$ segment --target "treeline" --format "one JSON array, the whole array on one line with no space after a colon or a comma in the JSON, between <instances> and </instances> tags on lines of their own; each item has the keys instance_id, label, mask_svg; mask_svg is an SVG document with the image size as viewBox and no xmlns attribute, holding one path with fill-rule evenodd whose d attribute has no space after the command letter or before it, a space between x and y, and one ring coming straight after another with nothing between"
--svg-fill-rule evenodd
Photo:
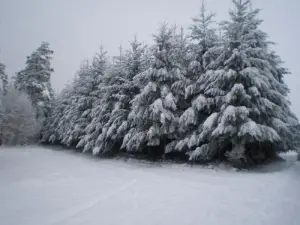
<instances>
[{"instance_id":1,"label":"treeline","mask_svg":"<svg viewBox=\"0 0 300 225\"><path fill-rule=\"evenodd\" d=\"M53 70L50 66L51 55L54 53L49 48L49 44L44 42L43 42L40 47L27 57L25 69L18 72L11 82L8 81L8 77L5 71L5 65L0 62L0 144L5 145L20 145L39 142L40 132L43 125L51 110L51 102L54 94L50 83L50 76Z\"/></svg>"},{"instance_id":2,"label":"treeline","mask_svg":"<svg viewBox=\"0 0 300 225\"><path fill-rule=\"evenodd\" d=\"M289 90L284 81L284 75L290 73L282 65L281 59L274 51L266 33L259 28L262 21L258 16L260 10L252 9L250 0L233 0L234 9L229 11L230 19L217 24L214 20L214 14L207 13L203 4L199 15L193 19L187 34L176 26L162 25L154 36L154 44L150 46L143 45L135 38L131 43L131 48L123 52L117 57L109 58L104 48L89 61L83 61L72 83L66 86L60 94L54 97L49 80L53 69L49 66L52 52L45 43L27 59L27 67L16 75L14 87L28 94L37 111L36 118L42 122L41 139L42 143L52 143L75 147L85 152L91 152L95 155L107 155L112 156L121 152L152 157L166 157L203 162L215 160L226 160L236 163L256 164L274 158L276 152L296 149L298 145L297 119L290 109L290 103L287 97Z\"/></svg>"}]
</instances>

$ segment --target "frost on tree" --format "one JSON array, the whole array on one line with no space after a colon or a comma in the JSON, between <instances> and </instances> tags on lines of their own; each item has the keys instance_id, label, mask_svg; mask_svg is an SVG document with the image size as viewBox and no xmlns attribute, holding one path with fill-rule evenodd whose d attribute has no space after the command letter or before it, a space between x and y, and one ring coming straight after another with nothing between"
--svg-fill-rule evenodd
<instances>
[{"instance_id":1,"label":"frost on tree","mask_svg":"<svg viewBox=\"0 0 300 225\"><path fill-rule=\"evenodd\" d=\"M87 125L89 120L88 116L92 106L92 102L90 94L91 94L93 87L94 80L92 74L90 65L88 61L82 62L82 64L78 72L76 77L73 82L73 88L71 96L71 103L68 107L65 113L66 120L68 121L68 128L64 138L62 139L62 143L68 146L76 146L82 137L85 133L85 129Z\"/></svg>"},{"instance_id":2,"label":"frost on tree","mask_svg":"<svg viewBox=\"0 0 300 225\"><path fill-rule=\"evenodd\" d=\"M4 64L0 62L0 88L1 94L5 94L7 89L8 79L7 74L5 72L5 66Z\"/></svg>"},{"instance_id":3,"label":"frost on tree","mask_svg":"<svg viewBox=\"0 0 300 225\"><path fill-rule=\"evenodd\" d=\"M6 145L22 145L32 143L35 141L39 132L40 125L36 119L36 114L35 110L26 94L20 92L10 87L2 98L1 123L0 129L1 137L1 144Z\"/></svg>"},{"instance_id":4,"label":"frost on tree","mask_svg":"<svg viewBox=\"0 0 300 225\"><path fill-rule=\"evenodd\" d=\"M200 143L199 131L201 131L203 122L209 115L212 112L210 107L214 100L204 96L203 87L203 82L204 74L206 71L207 66L216 56L211 53L221 46L218 45L218 39L214 28L212 27L214 14L207 14L204 3L201 8L200 15L194 18L193 19L193 23L190 27L191 34L190 35L191 42L189 45L192 51L188 51L189 56L187 62L190 63L186 66L185 73L185 79L186 81L182 88L187 106L184 111L180 115L179 126L180 128L179 133L179 138L173 142L172 147L169 151L172 151L185 153L196 148Z\"/></svg>"},{"instance_id":5,"label":"frost on tree","mask_svg":"<svg viewBox=\"0 0 300 225\"><path fill-rule=\"evenodd\" d=\"M269 158L273 155L278 144L283 144L288 141L291 136L290 125L297 123L297 118L290 112L290 105L286 97L287 92L287 88L280 77L279 60L273 57L269 49L269 43L267 40L267 35L258 28L262 21L257 18L259 10L250 10L250 0L233 0L235 9L230 12L230 21L223 22L222 26L224 33L224 41L222 49L217 59L211 62L208 66L209 71L206 72L203 85L204 89L204 97L213 100L214 113L205 120L197 143L207 142L190 153L190 159L206 158L210 159L226 152L229 159L240 160L255 160Z\"/></svg>"},{"instance_id":6,"label":"frost on tree","mask_svg":"<svg viewBox=\"0 0 300 225\"><path fill-rule=\"evenodd\" d=\"M130 102L139 92L139 85L134 79L134 77L144 71L148 61L145 58L145 52L146 46L144 46L135 39L131 43L131 49L122 54L118 57L116 57L114 62L107 74L107 78L105 84L102 88L104 103L103 107L106 111L106 117L103 121L101 133L97 139L93 151L94 154L111 154L119 151L124 137L128 130L128 123L127 118L130 111Z\"/></svg>"},{"instance_id":7,"label":"frost on tree","mask_svg":"<svg viewBox=\"0 0 300 225\"><path fill-rule=\"evenodd\" d=\"M192 73L190 69L190 64L194 59L195 55L194 50L195 52L194 46L190 45L188 37L185 34L183 28L180 29L180 33L177 33L176 25L175 27L173 27L174 31L173 38L174 50L173 48L174 54L174 59L173 64L180 69L182 75L180 79L173 83L171 88L175 95L178 100L177 105L177 113L179 117L185 109L189 106L189 102L185 98L185 88L190 85L195 81L195 77Z\"/></svg>"},{"instance_id":8,"label":"frost on tree","mask_svg":"<svg viewBox=\"0 0 300 225\"><path fill-rule=\"evenodd\" d=\"M162 26L155 38L155 44L149 48L145 48L135 40L131 45L132 49L113 58L113 62L108 64L104 52L96 56L92 62L82 67L71 85L62 92L53 102L52 112L43 130L43 140L61 143L98 154L113 153L122 149L132 152L141 152L152 154L186 155L192 160L230 159L251 162L257 162L270 158L279 150L295 149L298 142L294 127L300 125L291 111L287 96L289 91L283 79L288 70L283 67L281 59L271 48L271 42L267 40L267 35L258 28L261 22L257 17L259 11L251 9L249 0L233 0L234 10L230 11L230 20L222 23L219 35L217 35L213 25L214 14L207 14L203 5L199 16L193 19L193 23L190 27L190 35L184 35L183 28L179 34L175 27ZM37 50L29 57L26 69L18 73L15 86L26 92L37 106L39 91L29 92L39 87L35 70L40 55Z\"/></svg>"},{"instance_id":9,"label":"frost on tree","mask_svg":"<svg viewBox=\"0 0 300 225\"><path fill-rule=\"evenodd\" d=\"M174 45L173 38L174 30L167 27L167 25L162 25L158 34L154 36L155 41L154 50L154 62L150 69L140 75L141 80L147 81L145 86L141 91L131 102L132 106L128 117L128 121L130 124L130 129L124 138L123 145L128 151L142 151L149 148L147 147L160 147L164 148L169 141L173 139L176 132L177 125L176 108L177 99L171 89L173 83L183 77L180 70L175 63Z\"/></svg>"},{"instance_id":10,"label":"frost on tree","mask_svg":"<svg viewBox=\"0 0 300 225\"><path fill-rule=\"evenodd\" d=\"M51 58L52 60L53 51L49 49L49 43L43 42L40 47L29 56L27 57L25 69L17 73L15 79L15 86L18 90L26 93L29 97L33 104L36 108L37 112L37 116L40 120L44 120L49 114L51 106L50 103L53 97L53 91L51 85L51 73L54 71L50 64Z\"/></svg>"},{"instance_id":11,"label":"frost on tree","mask_svg":"<svg viewBox=\"0 0 300 225\"><path fill-rule=\"evenodd\" d=\"M97 89L92 93L95 97L95 101L93 103L91 107L90 114L91 119L87 125L85 129L86 134L82 137L80 142L78 143L77 147L82 147L84 151L94 151L98 139L104 125L109 119L109 116L113 106L112 102L109 100L111 97L105 89L110 82L113 77L110 72L111 70L111 66L108 68L102 71L101 79L101 83L98 84Z\"/></svg>"},{"instance_id":12,"label":"frost on tree","mask_svg":"<svg viewBox=\"0 0 300 225\"><path fill-rule=\"evenodd\" d=\"M90 74L84 79L80 79L81 84L83 88L81 93L82 103L85 103L82 106L81 123L80 128L82 132L80 136L79 141L76 147L84 150L82 151L91 151L94 147L97 139L102 127L101 122L101 113L105 107L103 103L104 96L101 90L105 82L105 73L108 67L108 59L106 55L107 53L102 46L99 53L93 58L92 63L90 67Z\"/></svg>"},{"instance_id":13,"label":"frost on tree","mask_svg":"<svg viewBox=\"0 0 300 225\"><path fill-rule=\"evenodd\" d=\"M67 146L77 147L82 149L91 144L95 139L95 137L90 136L90 125L96 117L93 108L95 106L101 107L101 104L98 104L102 96L98 96L98 92L102 82L103 82L103 76L107 66L107 60L106 53L102 46L99 53L93 58L92 64L87 60L83 61L72 83L66 87L54 102L54 106L50 117L47 121L44 129L43 130L43 141L53 143L57 142Z\"/></svg>"},{"instance_id":14,"label":"frost on tree","mask_svg":"<svg viewBox=\"0 0 300 225\"><path fill-rule=\"evenodd\" d=\"M52 106L50 115L46 120L44 124L43 128L41 132L41 141L42 143L46 143L59 144L63 140L65 136L69 126L65 117L68 108L72 103L71 99L72 97L72 92L73 88L71 84L70 84L65 87L64 88L61 93L58 94L52 101Z\"/></svg>"}]
</instances>

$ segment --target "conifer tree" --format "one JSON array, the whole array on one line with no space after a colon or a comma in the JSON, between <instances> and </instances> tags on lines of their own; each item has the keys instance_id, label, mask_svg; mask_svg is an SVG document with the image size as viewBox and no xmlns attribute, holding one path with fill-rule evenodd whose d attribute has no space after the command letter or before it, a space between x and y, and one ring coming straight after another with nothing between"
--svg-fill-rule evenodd
<instances>
[{"instance_id":1,"label":"conifer tree","mask_svg":"<svg viewBox=\"0 0 300 225\"><path fill-rule=\"evenodd\" d=\"M274 75L273 71L279 68L269 62L273 60L270 56L269 46L270 44L267 40L267 35L258 28L262 21L257 18L259 10L250 10L250 0L233 0L235 9L230 11L230 20L222 23L223 30L225 35L222 50L217 59L213 61L208 65L209 71L207 71L203 80L204 96L202 107L212 108L212 114L204 121L201 133L194 141L199 147L190 154L190 158L194 160L199 159L210 159L225 152L229 159L247 161L252 160L256 157L263 159L271 157L274 153L277 145L286 141L290 135L291 131L289 127L291 124L298 123L296 117L291 113L289 103L286 97L287 86Z\"/></svg>"},{"instance_id":2,"label":"conifer tree","mask_svg":"<svg viewBox=\"0 0 300 225\"><path fill-rule=\"evenodd\" d=\"M164 148L169 141L173 139L176 132L177 123L176 112L176 106L177 100L171 89L173 83L182 77L181 71L177 66L175 62L174 45L173 36L174 30L169 28L166 24L160 27L158 34L154 36L155 41L154 50L154 55L155 59L153 64L150 69L138 76L147 83L140 93L131 101L131 111L128 117L130 125L130 129L124 138L122 147L124 147L129 151L142 151L148 146L156 147L161 146Z\"/></svg>"},{"instance_id":3,"label":"conifer tree","mask_svg":"<svg viewBox=\"0 0 300 225\"><path fill-rule=\"evenodd\" d=\"M41 142L43 143L62 144L61 141L63 140L69 126L65 117L67 110L67 109L72 103L72 95L73 87L70 83L63 88L63 90L57 96L53 98L52 103L51 102L52 107L50 115L46 120L41 132Z\"/></svg>"},{"instance_id":4,"label":"conifer tree","mask_svg":"<svg viewBox=\"0 0 300 225\"><path fill-rule=\"evenodd\" d=\"M102 120L103 118L101 113L105 111L104 101L106 93L102 91L102 87L106 85L106 72L109 66L107 53L102 46L100 51L93 59L91 67L91 75L89 83L89 87L88 102L88 107L85 113L84 112L84 117L87 119L84 131L84 135L81 136L80 141L77 145L77 148L83 148L83 151L92 151L95 145L96 141L98 137L101 132L102 126Z\"/></svg>"},{"instance_id":5,"label":"conifer tree","mask_svg":"<svg viewBox=\"0 0 300 225\"><path fill-rule=\"evenodd\" d=\"M87 140L85 138L87 126L90 124L93 119L93 114L92 110L94 105L97 104L99 98L103 98L103 96L98 96L100 88L102 87L104 80L104 74L107 68L108 59L106 55L107 53L101 45L100 52L95 55L93 59L91 67L89 69L89 75L84 78L86 79L81 79L80 83L83 83L80 85L82 90L81 95L82 95L80 104L83 110L83 112L80 117L78 124L81 130L80 141L77 146L77 148L83 148Z\"/></svg>"},{"instance_id":6,"label":"conifer tree","mask_svg":"<svg viewBox=\"0 0 300 225\"><path fill-rule=\"evenodd\" d=\"M145 58L145 52L146 46L143 46L136 38L131 43L131 49L125 52L125 54L120 56L113 66L109 75L111 78L104 88L106 95L105 99L107 100L105 104L112 106L111 111L109 113L108 120L104 124L100 135L97 140L96 145L93 151L96 154L113 153L113 150L117 150L121 147L122 141L128 129L128 123L127 118L130 111L130 102L139 92L139 85L134 79L135 76L146 70L147 62Z\"/></svg>"},{"instance_id":7,"label":"conifer tree","mask_svg":"<svg viewBox=\"0 0 300 225\"><path fill-rule=\"evenodd\" d=\"M185 34L183 28L180 29L180 33L177 33L177 31L176 26L172 29L174 29L174 50L175 59L174 63L180 70L183 76L177 81L172 85L172 89L178 99L177 106L177 113L179 117L185 109L189 106L189 102L186 101L185 96L185 88L189 85L190 85L195 81L194 76L190 69L190 65L192 61L194 58L194 50L193 46L189 43L188 37Z\"/></svg>"},{"instance_id":8,"label":"conifer tree","mask_svg":"<svg viewBox=\"0 0 300 225\"><path fill-rule=\"evenodd\" d=\"M49 115L50 107L51 109L50 103L53 97L53 90L51 86L51 73L54 71L50 64L51 58L52 60L53 51L49 49L49 44L46 42L42 42L38 49L31 54L31 55L27 57L25 69L20 71L16 75L14 84L17 90L21 91L27 94L36 108L37 112L37 117L42 121Z\"/></svg>"},{"instance_id":9,"label":"conifer tree","mask_svg":"<svg viewBox=\"0 0 300 225\"><path fill-rule=\"evenodd\" d=\"M199 16L193 18L193 23L190 27L191 34L190 35L191 42L188 48L192 49L191 54L187 68L185 77L188 81L183 88L185 95L185 101L188 106L180 115L179 138L173 142L173 145L170 151L177 151L185 153L191 150L198 145L195 141L201 130L203 121L206 119L211 112L210 109L205 106L205 100L202 89L203 80L203 76L207 69L207 64L217 57L212 52L219 48L218 38L216 34L216 30L212 27L213 23L214 14L207 14L203 1Z\"/></svg>"},{"instance_id":10,"label":"conifer tree","mask_svg":"<svg viewBox=\"0 0 300 225\"><path fill-rule=\"evenodd\" d=\"M70 100L71 100L69 105L65 110L64 115L62 119L66 121L66 126L67 125L63 131L64 137L62 140L62 143L68 146L75 146L78 144L80 137L84 134L85 122L85 117L83 117L85 111L87 107L86 98L89 94L88 86L90 85L89 80L90 75L91 77L90 65L88 60L83 61L79 70L73 82L72 92Z\"/></svg>"},{"instance_id":11,"label":"conifer tree","mask_svg":"<svg viewBox=\"0 0 300 225\"><path fill-rule=\"evenodd\" d=\"M1 85L0 89L3 95L4 94L5 94L7 90L8 81L8 77L5 71L5 66L4 64L0 62L0 77Z\"/></svg>"},{"instance_id":12,"label":"conifer tree","mask_svg":"<svg viewBox=\"0 0 300 225\"><path fill-rule=\"evenodd\" d=\"M104 71L106 70L107 62L106 52L102 46L99 53L93 58L92 64L90 64L88 60L84 60L76 76L71 84L67 86L54 102L55 106L52 113L51 118L47 121L47 125L43 131L43 140L47 142L58 142L65 145L80 148L84 148L90 141L94 141L95 139L88 136L88 130L90 122L95 119L95 114L93 107L98 104L102 96L98 96L99 89L103 81Z\"/></svg>"}]
</instances>

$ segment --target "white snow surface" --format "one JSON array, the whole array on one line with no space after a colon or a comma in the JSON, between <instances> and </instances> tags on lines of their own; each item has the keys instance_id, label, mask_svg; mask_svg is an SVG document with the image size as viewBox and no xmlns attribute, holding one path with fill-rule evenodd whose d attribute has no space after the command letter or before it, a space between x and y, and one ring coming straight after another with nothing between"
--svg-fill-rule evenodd
<instances>
[{"instance_id":1,"label":"white snow surface","mask_svg":"<svg viewBox=\"0 0 300 225\"><path fill-rule=\"evenodd\" d=\"M20 148L0 148L0 224L7 225L110 225L238 225L300 225L300 164L293 161L279 163L251 172L239 172L224 166L208 167L142 162L130 159L126 162L122 159L101 159L65 150L61 151L48 149L41 147L24 147Z\"/></svg>"}]
</instances>

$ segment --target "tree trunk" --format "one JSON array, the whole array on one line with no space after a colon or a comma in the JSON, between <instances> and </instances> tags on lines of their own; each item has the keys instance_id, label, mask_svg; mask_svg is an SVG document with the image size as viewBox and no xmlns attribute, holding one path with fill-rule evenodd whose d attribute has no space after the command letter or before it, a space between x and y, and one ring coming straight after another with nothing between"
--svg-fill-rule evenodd
<instances>
[{"instance_id":1,"label":"tree trunk","mask_svg":"<svg viewBox=\"0 0 300 225\"><path fill-rule=\"evenodd\" d=\"M229 161L231 162L234 167L239 168L245 168L247 163L246 157L245 154L246 149L245 148L244 142L240 141L238 141L234 140L232 143L232 149L231 151L226 153L226 157L227 156Z\"/></svg>"},{"instance_id":2,"label":"tree trunk","mask_svg":"<svg viewBox=\"0 0 300 225\"><path fill-rule=\"evenodd\" d=\"M164 144L163 149L163 153L164 155L166 151L165 147L166 149L166 146L165 141L166 143L165 139L165 135L164 137L164 141L163 146Z\"/></svg>"},{"instance_id":3,"label":"tree trunk","mask_svg":"<svg viewBox=\"0 0 300 225\"><path fill-rule=\"evenodd\" d=\"M243 142L235 141L231 144L233 144L233 148L232 148L231 152L229 152L228 156L233 159L238 160L244 158L246 149L245 150L245 146Z\"/></svg>"}]
</instances>

